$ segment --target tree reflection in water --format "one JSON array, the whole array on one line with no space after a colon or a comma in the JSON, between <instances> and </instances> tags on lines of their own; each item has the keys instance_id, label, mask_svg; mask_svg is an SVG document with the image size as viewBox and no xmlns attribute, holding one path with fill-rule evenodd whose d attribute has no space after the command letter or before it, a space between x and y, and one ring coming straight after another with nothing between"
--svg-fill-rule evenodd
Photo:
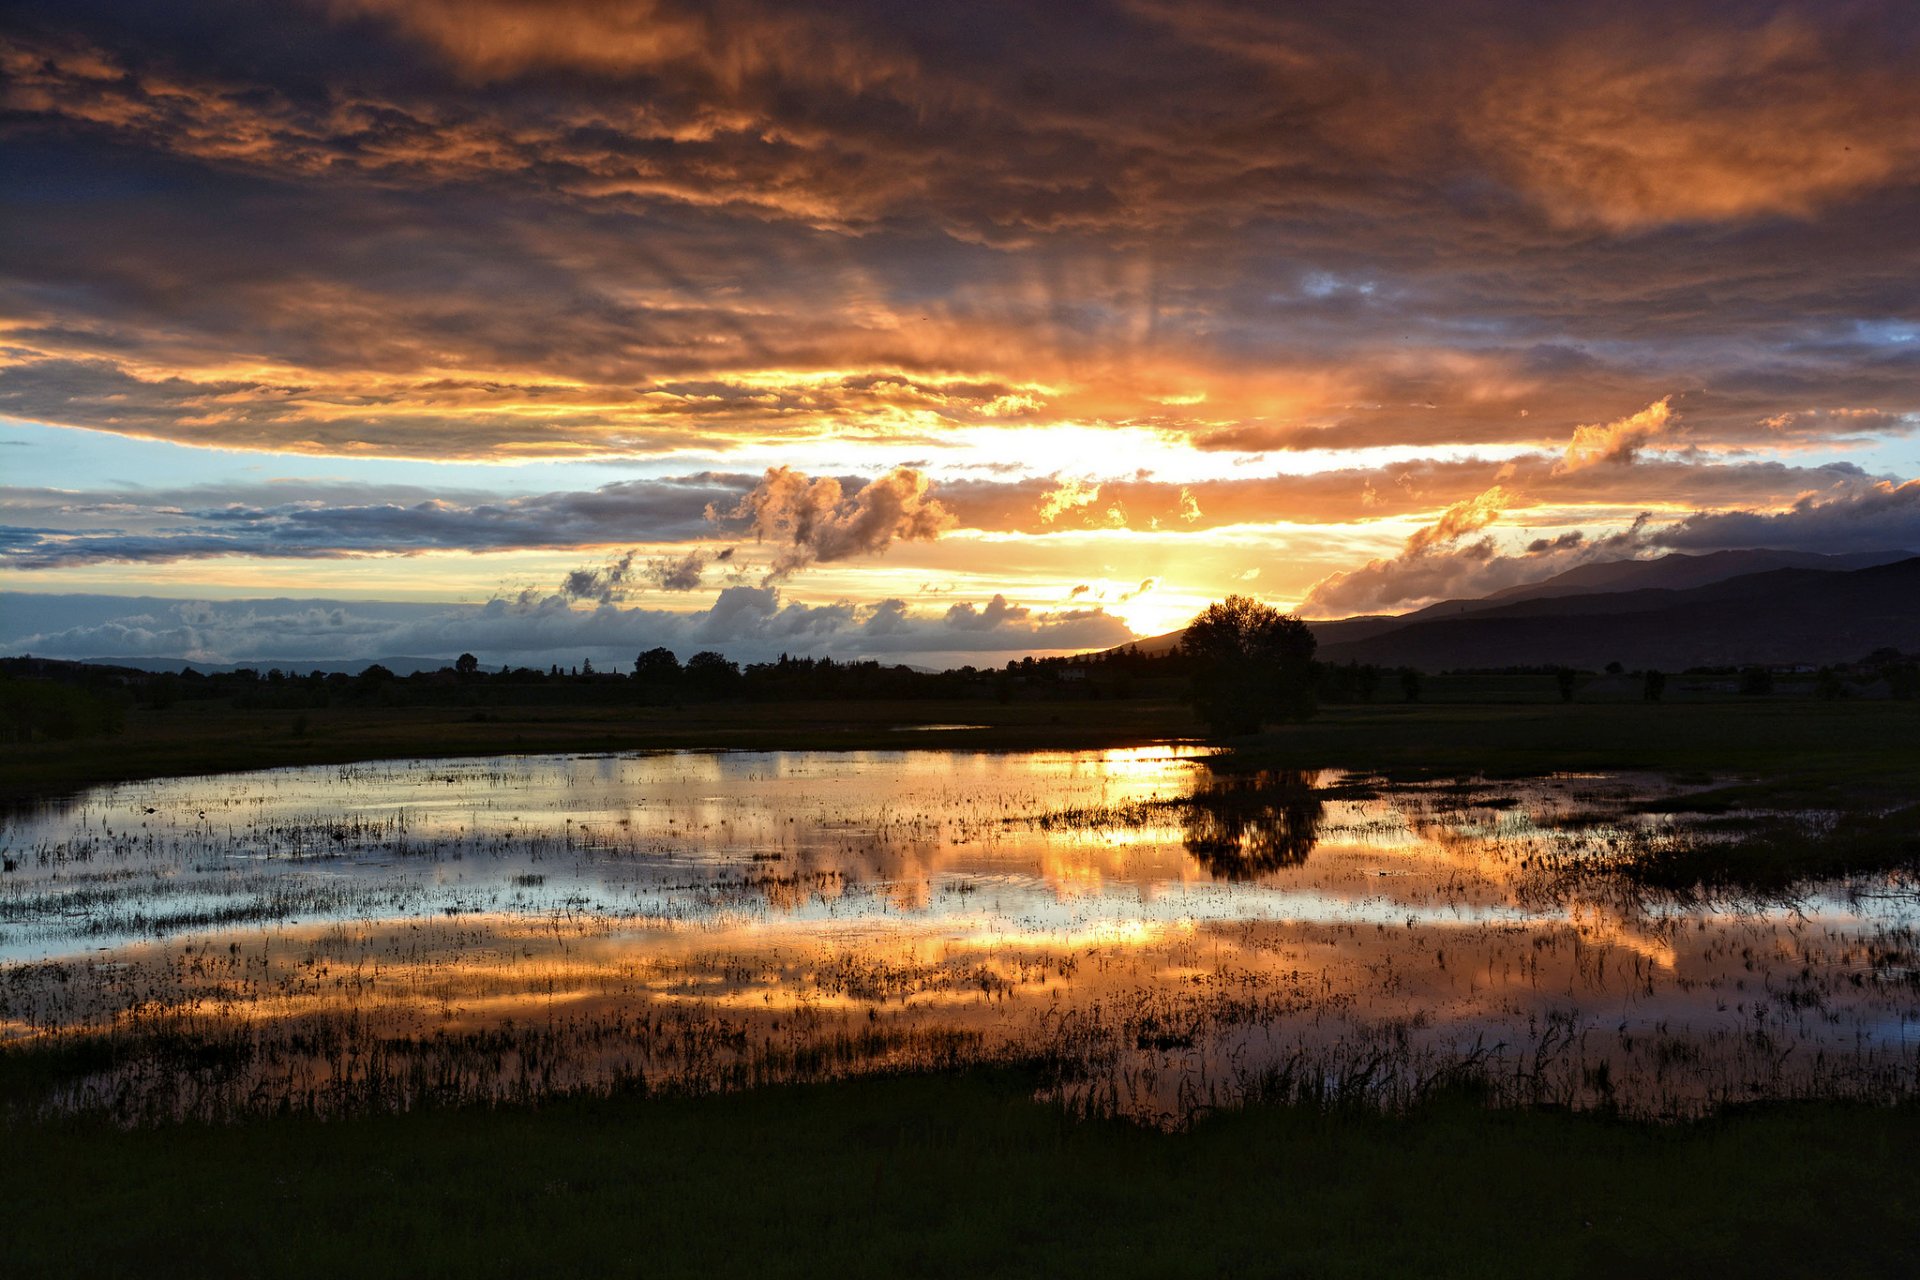
<instances>
[{"instance_id":1,"label":"tree reflection in water","mask_svg":"<svg viewBox=\"0 0 1920 1280\"><path fill-rule=\"evenodd\" d=\"M1185 802L1185 850L1215 879L1242 882L1272 871L1303 865L1316 845L1324 804L1304 773L1296 770L1263 770L1251 773L1210 775Z\"/></svg>"}]
</instances>

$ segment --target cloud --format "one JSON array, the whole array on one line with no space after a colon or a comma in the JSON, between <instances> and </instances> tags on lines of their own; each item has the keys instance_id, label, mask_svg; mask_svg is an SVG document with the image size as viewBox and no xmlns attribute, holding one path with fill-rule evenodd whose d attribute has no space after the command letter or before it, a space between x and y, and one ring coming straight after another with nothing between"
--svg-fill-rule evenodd
<instances>
[{"instance_id":1,"label":"cloud","mask_svg":"<svg viewBox=\"0 0 1920 1280\"><path fill-rule=\"evenodd\" d=\"M896 541L931 541L955 524L952 514L931 493L932 483L918 470L901 466L847 494L839 480L829 477L813 479L788 467L770 468L757 486L730 509L709 508L709 517L717 521L747 521L747 529L755 538L775 543L775 554L768 581L782 579L811 564L882 553Z\"/></svg>"},{"instance_id":2,"label":"cloud","mask_svg":"<svg viewBox=\"0 0 1920 1280\"><path fill-rule=\"evenodd\" d=\"M1665 525L1644 511L1630 526L1596 539L1577 529L1530 541L1520 554L1509 554L1491 537L1456 546L1460 538L1490 526L1504 510L1522 500L1513 485L1524 479L1535 492L1525 505L1537 506L1570 489L1590 499L1607 490L1608 478L1631 477L1617 496L1649 498L1653 491L1642 483L1648 468L1633 464L1640 449L1665 435L1673 417L1669 398L1661 398L1640 411L1605 424L1578 426L1560 458L1545 468L1516 459L1500 468L1505 483L1448 507L1436 521L1413 532L1397 557L1375 559L1358 569L1330 574L1310 588L1299 609L1315 618L1404 609L1447 598L1472 598L1515 585L1539 580L1596 558L1648 554L1660 546L1764 547L1810 550L1882 550L1917 544L1908 485L1870 481L1856 468L1830 468L1822 489L1798 494L1789 512L1765 514L1745 510L1695 515ZM1677 469L1695 494L1698 474L1729 471L1777 480L1785 474L1760 467L1711 468L1681 464L1664 469L1670 475Z\"/></svg>"},{"instance_id":3,"label":"cloud","mask_svg":"<svg viewBox=\"0 0 1920 1280\"><path fill-rule=\"evenodd\" d=\"M648 562L646 573L648 580L661 590L679 592L697 590L702 586L706 569L716 563L730 563L734 554L734 548L726 548L716 552L697 549L682 556L659 558Z\"/></svg>"},{"instance_id":4,"label":"cloud","mask_svg":"<svg viewBox=\"0 0 1920 1280\"><path fill-rule=\"evenodd\" d=\"M1566 474L1604 463L1631 464L1639 450L1665 434L1674 416L1670 406L1671 397L1664 397L1632 415L1601 425L1584 425L1577 428L1567 446L1562 460L1555 468L1557 474Z\"/></svg>"},{"instance_id":5,"label":"cloud","mask_svg":"<svg viewBox=\"0 0 1920 1280\"><path fill-rule=\"evenodd\" d=\"M717 502L731 504L753 487L750 477L702 473L608 484L599 488L504 498L468 492L430 496L426 490L396 486L369 495L365 486L318 483L300 486L304 496L288 501L290 485L101 493L17 489L0 491L7 512L36 522L0 536L0 562L13 569L39 570L111 562L152 563L221 556L306 559L455 550L474 551L557 549L635 541L679 542L711 534L705 511ZM111 507L113 524L103 526L98 518ZM374 501L340 501L349 495Z\"/></svg>"},{"instance_id":6,"label":"cloud","mask_svg":"<svg viewBox=\"0 0 1920 1280\"><path fill-rule=\"evenodd\" d=\"M584 568L571 571L562 580L558 593L567 600L612 604L628 599L638 590L648 588L668 592L689 592L702 588L706 570L715 563L729 563L734 557L734 548L726 548L717 552L697 548L683 554L650 558L641 562L639 550L631 550L597 568Z\"/></svg>"},{"instance_id":7,"label":"cloud","mask_svg":"<svg viewBox=\"0 0 1920 1280\"><path fill-rule=\"evenodd\" d=\"M1042 495L1038 511L1039 520L1043 524L1051 524L1064 513L1082 508L1090 507L1100 497L1100 486L1077 478L1061 478L1054 487Z\"/></svg>"},{"instance_id":8,"label":"cloud","mask_svg":"<svg viewBox=\"0 0 1920 1280\"><path fill-rule=\"evenodd\" d=\"M291 665L393 656L444 657L471 651L488 664L542 665L584 657L616 670L646 648L665 646L683 654L711 647L742 661L768 660L780 652L905 661L996 663L1010 654L1100 648L1126 642L1133 634L1120 620L1096 608L1041 613L997 595L980 604L962 603L941 611L920 611L895 598L864 607L841 601L812 604L785 599L778 588L736 585L723 588L706 609L682 613L605 604L582 610L559 592L496 598L481 606L289 600L217 601L120 600L52 595L0 596L0 651L66 658L128 657Z\"/></svg>"},{"instance_id":9,"label":"cloud","mask_svg":"<svg viewBox=\"0 0 1920 1280\"><path fill-rule=\"evenodd\" d=\"M1496 485L1443 511L1439 519L1408 534L1399 556L1370 561L1353 571L1333 573L1314 584L1299 609L1310 618L1330 618L1448 595L1462 583L1484 577L1484 569L1499 557L1490 538L1454 548L1454 542L1493 523L1514 499L1507 489Z\"/></svg>"},{"instance_id":10,"label":"cloud","mask_svg":"<svg viewBox=\"0 0 1920 1280\"><path fill-rule=\"evenodd\" d=\"M1512 494L1497 484L1470 499L1452 505L1432 524L1415 531L1407 540L1403 553L1407 557L1417 556L1436 546L1454 541L1468 533L1479 530L1494 522L1512 501Z\"/></svg>"},{"instance_id":11,"label":"cloud","mask_svg":"<svg viewBox=\"0 0 1920 1280\"><path fill-rule=\"evenodd\" d=\"M1912 63L1918 20L1897 8L1783 3L1757 24L1705 1L1550 14L1507 0L1421 26L1405 6L1256 8L1220 3L977 8L936 0L908 15L875 6L429 0L248 7L28 1L0 22L11 198L0 254L0 411L22 419L219 447L430 458L608 457L853 436L885 449L985 423L1143 426L1225 450L1550 442L1676 391L1694 444L1816 440L1913 428L1919 352L1901 337L1916 265Z\"/></svg>"},{"instance_id":12,"label":"cloud","mask_svg":"<svg viewBox=\"0 0 1920 1280\"><path fill-rule=\"evenodd\" d=\"M1920 422L1920 351L1911 306L1920 259L1914 77L1920 17L1911 5L1778 3L1760 18L1713 0L1629 0L1601 11L1492 0L1432 16L1417 6L1101 0L1070 6L556 0L321 0L297 5L22 0L0 17L6 191L0 193L0 416L67 427L75 493L9 491L0 561L13 572L75 573L89 565L549 550L588 566L578 603L698 589L714 580L712 509L753 527L770 549L740 551L770 583L838 556L832 589L856 591L857 556L915 557L985 607L994 588L1027 602L1110 566L1049 564L1046 593L983 579L961 553L1003 566L1141 534L1139 567L1179 577L1208 554L1245 566L1238 525L1300 550L1262 582L1288 593L1391 520L1426 521L1499 485L1540 529L1435 528L1368 601L1422 585L1449 592L1590 550L1508 551L1576 524L1600 540L1639 510L1716 512L1696 536L1789 536L1763 520L1811 493L1823 504L1880 483ZM325 458L538 461L691 473L549 494L396 487L363 496L319 484L119 492L83 431ZM833 498L811 474L875 475L909 458L925 522L847 478ZM1045 552L1007 536L930 545L947 528L1047 537ZM617 590L597 577L609 552L636 554ZM1861 449L1856 474L1803 462ZM796 467L775 493L769 464Z\"/></svg>"},{"instance_id":13,"label":"cloud","mask_svg":"<svg viewBox=\"0 0 1920 1280\"><path fill-rule=\"evenodd\" d=\"M1373 560L1357 570L1333 573L1314 585L1300 604L1299 612L1309 617L1333 617L1386 608L1408 601L1422 601L1448 594L1463 582L1479 578L1498 555L1491 540L1483 539L1462 548L1452 546L1462 537L1491 525L1512 502L1512 494L1498 485L1471 498L1451 505L1435 521L1410 534L1398 556Z\"/></svg>"},{"instance_id":14,"label":"cloud","mask_svg":"<svg viewBox=\"0 0 1920 1280\"><path fill-rule=\"evenodd\" d=\"M567 600L590 601L607 604L625 596L632 581L639 576L635 567L635 553L631 551L597 569L585 568L569 572L562 581L560 592Z\"/></svg>"},{"instance_id":15,"label":"cloud","mask_svg":"<svg viewBox=\"0 0 1920 1280\"><path fill-rule=\"evenodd\" d=\"M1503 551L1492 539L1480 539L1459 547L1418 557L1377 560L1349 574L1336 574L1316 585L1298 611L1304 616L1323 618L1404 611L1446 599L1478 599L1507 588L1537 582L1589 562L1636 558L1648 552L1638 527L1633 527L1594 539L1579 530L1531 540L1518 552Z\"/></svg>"},{"instance_id":16,"label":"cloud","mask_svg":"<svg viewBox=\"0 0 1920 1280\"><path fill-rule=\"evenodd\" d=\"M1628 523L1594 536L1578 529L1533 539L1517 551L1504 550L1490 538L1458 546L1430 542L1422 551L1374 561L1356 571L1331 575L1313 587L1300 612L1318 617L1408 608L1447 598L1476 598L1512 586L1539 581L1587 562L1648 557L1671 551L1692 553L1754 548L1832 554L1902 551L1920 555L1920 480L1904 482L1841 483L1821 492L1805 494L1783 511L1728 510L1701 512L1666 521L1646 512Z\"/></svg>"},{"instance_id":17,"label":"cloud","mask_svg":"<svg viewBox=\"0 0 1920 1280\"><path fill-rule=\"evenodd\" d=\"M1529 66L1510 65L1484 82L1479 110L1466 116L1467 134L1500 155L1518 183L1558 221L1628 230L1682 220L1719 221L1772 213L1802 217L1876 186L1910 177L1920 165L1920 140L1898 124L1920 110L1920 87L1899 64L1900 38L1876 51L1844 20L1823 26L1816 14L1783 7L1769 20L1734 30L1714 24L1703 7L1678 6L1651 19L1638 15L1553 41Z\"/></svg>"},{"instance_id":18,"label":"cloud","mask_svg":"<svg viewBox=\"0 0 1920 1280\"><path fill-rule=\"evenodd\" d=\"M19 571L60 570L101 563L160 563L219 557L296 560L459 551L485 552L639 546L649 566L639 583L663 589L687 580L686 556L711 553L709 565L734 562L703 547L715 532L707 508L732 509L765 478L703 471L514 497L396 485L374 487L326 482L209 485L191 488L70 490L0 488L0 566ZM1878 480L1850 462L1801 467L1774 460L1692 461L1654 455L1627 467L1589 466L1570 472L1544 452L1506 461L1429 461L1179 484L1137 479L1110 481L1102 489L1138 521L1159 520L1171 538L1238 525L1263 525L1279 517L1296 524L1329 525L1421 513L1476 497L1495 483L1552 505L1598 510L1686 505L1732 510L1783 507L1810 493L1844 492ZM1106 527L1105 513L1095 504L1063 512L1052 526L1040 520L1036 504L1056 482L1036 479L942 481L938 499L958 528L1017 534ZM1180 518L1184 495L1204 504L1204 514L1188 525Z\"/></svg>"},{"instance_id":19,"label":"cloud","mask_svg":"<svg viewBox=\"0 0 1920 1280\"><path fill-rule=\"evenodd\" d=\"M1648 540L1659 547L1683 551L1696 551L1751 547L1833 553L1904 550L1920 554L1920 479L1903 483L1884 481L1835 493L1805 495L1785 511L1761 512L1739 510L1695 513L1649 533Z\"/></svg>"}]
</instances>

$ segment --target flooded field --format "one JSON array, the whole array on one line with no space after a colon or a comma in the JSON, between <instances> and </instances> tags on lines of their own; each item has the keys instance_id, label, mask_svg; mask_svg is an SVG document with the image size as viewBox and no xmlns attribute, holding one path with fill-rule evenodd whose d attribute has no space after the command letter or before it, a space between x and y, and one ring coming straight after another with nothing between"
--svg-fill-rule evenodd
<instances>
[{"instance_id":1,"label":"flooded field","mask_svg":"<svg viewBox=\"0 0 1920 1280\"><path fill-rule=\"evenodd\" d=\"M1900 1097L1920 1091L1920 897L1911 878L1880 876L1768 900L1647 893L1616 872L1629 857L1740 837L1740 817L1645 812L1702 782L1619 775L1396 785L1345 773L1225 773L1193 749L1153 748L1093 753L704 753L383 763L126 784L4 818L0 854L0 1038L53 1062L44 1091L14 1106L103 1110L130 1120L529 1098L578 1089L700 1090L968 1061L1037 1062L1069 1105L1167 1122L1254 1097L1406 1104L1437 1085L1468 1082L1497 1099L1681 1116L1729 1102L1791 1096ZM1788 815L1816 835L1833 815Z\"/></svg>"}]
</instances>

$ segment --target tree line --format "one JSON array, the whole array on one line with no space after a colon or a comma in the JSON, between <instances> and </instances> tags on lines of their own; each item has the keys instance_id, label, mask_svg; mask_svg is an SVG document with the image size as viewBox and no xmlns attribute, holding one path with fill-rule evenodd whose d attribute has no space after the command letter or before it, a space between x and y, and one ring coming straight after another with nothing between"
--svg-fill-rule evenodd
<instances>
[{"instance_id":1,"label":"tree line","mask_svg":"<svg viewBox=\"0 0 1920 1280\"><path fill-rule=\"evenodd\" d=\"M1151 653L1131 645L1095 654L1016 658L999 667L965 666L938 672L876 661L791 656L744 665L710 649L684 659L663 646L643 650L626 669L597 670L592 662L487 669L469 652L443 668L400 675L376 663L356 673L245 668L218 672L160 672L26 657L0 659L0 741L34 741L117 732L129 707L218 700L240 709L310 709L364 706L668 706L715 701L900 701L923 700L1063 701L1141 698L1188 701L1215 737L1231 738L1311 716L1320 705L1422 700L1428 681L1418 669L1318 661L1310 625L1249 597L1231 596L1198 614L1176 647ZM1811 690L1823 698L1846 697L1879 685L1893 698L1920 696L1920 665L1899 653L1882 650L1844 673L1823 668ZM1581 673L1562 666L1501 671L1547 677L1566 702L1582 687ZM1764 669L1728 669L1742 695L1767 696L1775 690L1774 676ZM1642 698L1658 702L1668 686L1665 673L1632 672ZM1613 663L1606 675L1625 674Z\"/></svg>"}]
</instances>

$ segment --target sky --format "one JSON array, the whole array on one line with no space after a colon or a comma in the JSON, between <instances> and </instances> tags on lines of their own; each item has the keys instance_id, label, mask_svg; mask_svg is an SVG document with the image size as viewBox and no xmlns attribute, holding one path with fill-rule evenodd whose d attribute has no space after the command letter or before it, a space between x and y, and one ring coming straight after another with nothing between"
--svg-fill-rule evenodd
<instances>
[{"instance_id":1,"label":"sky","mask_svg":"<svg viewBox=\"0 0 1920 1280\"><path fill-rule=\"evenodd\" d=\"M0 652L274 662L472 651L486 662L618 661L655 644L757 660L783 651L944 665L1104 647L1169 630L1233 591L1317 618L1395 612L1543 578L1590 561L1755 546L1834 552L1920 548L1920 8L1908 3L1221 3L1214 0L620 3L615 0L15 0L0 31Z\"/></svg>"}]
</instances>

